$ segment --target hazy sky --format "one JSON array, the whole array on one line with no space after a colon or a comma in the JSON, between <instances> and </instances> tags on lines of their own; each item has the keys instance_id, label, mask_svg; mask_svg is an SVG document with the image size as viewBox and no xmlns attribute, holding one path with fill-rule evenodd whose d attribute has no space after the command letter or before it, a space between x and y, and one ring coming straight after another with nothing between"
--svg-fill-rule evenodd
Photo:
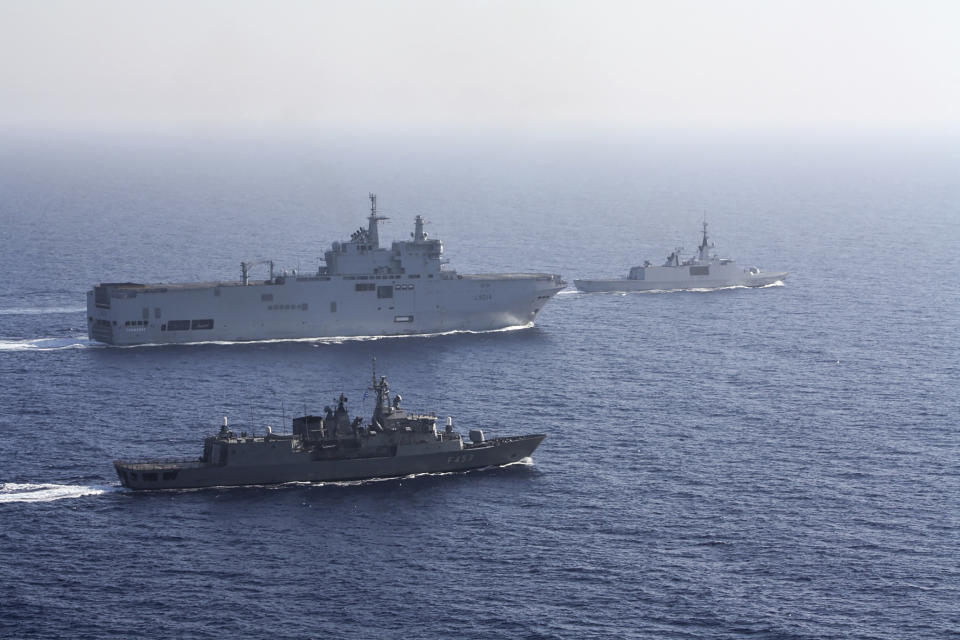
<instances>
[{"instance_id":1,"label":"hazy sky","mask_svg":"<svg viewBox=\"0 0 960 640\"><path fill-rule=\"evenodd\" d=\"M960 111L960 2L686 0L553 2L427 0L322 2L269 1L0 0L0 128L136 127L236 127L313 126L332 129L412 127L517 128L782 127L957 128Z\"/></svg>"}]
</instances>

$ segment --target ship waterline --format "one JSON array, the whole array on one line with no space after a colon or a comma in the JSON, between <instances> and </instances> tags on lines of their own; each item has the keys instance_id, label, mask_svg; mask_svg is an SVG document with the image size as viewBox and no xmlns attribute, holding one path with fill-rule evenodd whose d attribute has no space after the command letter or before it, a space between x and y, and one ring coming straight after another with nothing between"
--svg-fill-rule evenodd
<instances>
[{"instance_id":1,"label":"ship waterline","mask_svg":"<svg viewBox=\"0 0 960 640\"><path fill-rule=\"evenodd\" d=\"M348 242L334 242L324 257L325 264L314 273L274 273L271 261L269 278L251 281L248 270L254 263L242 263L241 281L167 284L101 283L87 293L88 333L91 340L118 345L338 337L417 335L461 331L487 331L531 325L545 303L566 285L559 275L546 273L460 274L446 267L439 239L427 239L422 218L417 216L412 241L394 241L390 249L379 247L378 223L386 218L378 215L373 194L368 228L356 231Z\"/></svg>"},{"instance_id":2,"label":"ship waterline","mask_svg":"<svg viewBox=\"0 0 960 640\"><path fill-rule=\"evenodd\" d=\"M645 291L680 291L714 289L720 289L734 287L748 287L755 288L773 285L784 280L789 275L785 272L768 273L763 271L753 275L736 267L728 274L720 273L718 278L696 278L682 274L672 278L666 275L653 281L626 278L599 280L585 280L578 279L573 282L579 291L587 293Z\"/></svg>"}]
</instances>

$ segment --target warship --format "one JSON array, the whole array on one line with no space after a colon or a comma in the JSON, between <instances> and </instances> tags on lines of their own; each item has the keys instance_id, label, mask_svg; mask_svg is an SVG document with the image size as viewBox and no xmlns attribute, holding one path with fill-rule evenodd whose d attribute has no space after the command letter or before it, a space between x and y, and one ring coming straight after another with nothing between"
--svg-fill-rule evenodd
<instances>
[{"instance_id":1,"label":"warship","mask_svg":"<svg viewBox=\"0 0 960 640\"><path fill-rule=\"evenodd\" d=\"M87 294L88 335L91 340L116 345L431 334L455 331L484 331L531 326L542 307L567 284L556 274L538 273L459 274L448 266L440 239L428 238L423 217L416 216L411 240L394 241L390 248L380 246L379 224L388 218L378 213L376 195L370 194L371 207L367 228L358 228L347 241L333 242L315 273L275 272L273 260L242 261L240 281L161 284L107 282L94 286ZM268 278L256 281L249 276L252 267L269 268Z\"/></svg>"},{"instance_id":2,"label":"warship","mask_svg":"<svg viewBox=\"0 0 960 640\"><path fill-rule=\"evenodd\" d=\"M405 476L412 474L460 471L516 463L530 456L546 435L536 434L487 439L482 429L470 429L468 442L455 430L452 418L448 416L444 429L437 430L437 415L406 412L401 406L401 395L391 393L385 376L377 380L375 367L370 389L376 392L376 404L371 421L365 425L361 416L351 419L346 406L349 399L341 393L334 409L327 405L323 416L307 415L292 420L292 434L274 434L269 425L262 436L231 431L226 416L219 432L205 439L202 456L187 460L115 460L114 467L123 486L136 490L183 489L222 486L267 485L294 482L342 481Z\"/></svg>"},{"instance_id":3,"label":"warship","mask_svg":"<svg viewBox=\"0 0 960 640\"><path fill-rule=\"evenodd\" d=\"M602 280L574 279L575 288L583 292L607 292L667 290L712 289L737 286L758 287L770 285L787 278L788 272L764 272L755 267L741 268L731 258L720 258L716 254L710 255L710 250L715 246L708 241L707 222L704 221L701 241L696 254L689 259L681 261L682 248L675 249L667 258L663 265L654 266L648 260L641 266L632 267L626 278Z\"/></svg>"}]
</instances>

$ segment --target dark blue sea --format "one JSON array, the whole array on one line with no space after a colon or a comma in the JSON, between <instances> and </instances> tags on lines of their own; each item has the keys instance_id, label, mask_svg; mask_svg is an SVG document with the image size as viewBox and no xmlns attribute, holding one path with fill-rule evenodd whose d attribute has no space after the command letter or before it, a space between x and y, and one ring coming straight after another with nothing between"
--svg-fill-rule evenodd
<instances>
[{"instance_id":1,"label":"dark blue sea","mask_svg":"<svg viewBox=\"0 0 960 640\"><path fill-rule=\"evenodd\" d=\"M587 136L350 138L306 134L300 137L7 137L0 152L0 638L699 638L884 639L960 637L960 145L957 140L896 137ZM533 329L407 338L112 348L86 340L85 293L94 282L239 279L241 259L274 258L279 267L313 270L325 247L364 224L370 190L378 193L387 238L407 239L415 214L423 214L459 272L534 270L560 273L566 278L617 276L646 259L659 263L678 243L693 251L705 215L720 253L744 265L791 272L783 284L761 289L590 295L565 290L546 306ZM548 433L529 464L471 472L350 483L139 493L120 488L110 463L117 457L193 457L226 414L236 428L281 424L304 409L317 412L343 390L357 412L371 413L372 399L362 399L372 358L409 405L494 434Z\"/></svg>"}]
</instances>

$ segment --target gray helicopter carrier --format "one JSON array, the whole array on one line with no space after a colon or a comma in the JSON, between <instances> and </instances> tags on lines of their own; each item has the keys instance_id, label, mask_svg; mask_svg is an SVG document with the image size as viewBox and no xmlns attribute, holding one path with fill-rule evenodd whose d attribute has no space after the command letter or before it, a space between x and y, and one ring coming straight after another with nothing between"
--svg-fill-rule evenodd
<instances>
[{"instance_id":1,"label":"gray helicopter carrier","mask_svg":"<svg viewBox=\"0 0 960 640\"><path fill-rule=\"evenodd\" d=\"M531 326L544 305L566 285L559 275L542 273L457 274L442 256L442 243L424 232L425 219L416 215L412 240L394 241L389 249L380 246L379 223L387 218L378 214L376 196L372 193L368 227L355 230L349 241L333 242L316 273L275 272L273 261L241 262L241 281L163 284L101 283L87 293L88 332L90 339L108 344L123 345L341 337L432 334L456 331L484 331ZM250 279L251 267L269 265L269 277L263 280Z\"/></svg>"},{"instance_id":2,"label":"gray helicopter carrier","mask_svg":"<svg viewBox=\"0 0 960 640\"><path fill-rule=\"evenodd\" d=\"M515 463L529 457L546 435L538 434L487 439L481 429L471 429L466 443L448 416L444 430L438 430L436 415L410 413L400 407L401 395L391 397L386 377L377 378L374 370L372 390L376 392L376 406L370 424L363 424L362 417L350 418L346 406L347 398L341 393L336 408L326 407L324 416L306 415L293 420L293 434L274 434L268 426L264 435L238 434L230 429L226 418L218 434L205 438L202 456L189 460L116 460L114 465L122 485L135 490L179 489L221 486L263 485L296 482L340 481L403 476L413 474L458 471Z\"/></svg>"},{"instance_id":3,"label":"gray helicopter carrier","mask_svg":"<svg viewBox=\"0 0 960 640\"><path fill-rule=\"evenodd\" d=\"M706 220L704 221L702 238L696 254L689 259L681 260L682 248L677 248L669 255L663 265L656 266L647 261L641 266L632 267L626 278L600 280L574 279L575 288L583 292L614 292L659 290L664 291L702 289L713 289L738 286L755 287L767 286L783 280L788 276L788 272L765 272L756 267L740 268L732 258L722 258L709 252L715 246L708 240Z\"/></svg>"}]
</instances>

